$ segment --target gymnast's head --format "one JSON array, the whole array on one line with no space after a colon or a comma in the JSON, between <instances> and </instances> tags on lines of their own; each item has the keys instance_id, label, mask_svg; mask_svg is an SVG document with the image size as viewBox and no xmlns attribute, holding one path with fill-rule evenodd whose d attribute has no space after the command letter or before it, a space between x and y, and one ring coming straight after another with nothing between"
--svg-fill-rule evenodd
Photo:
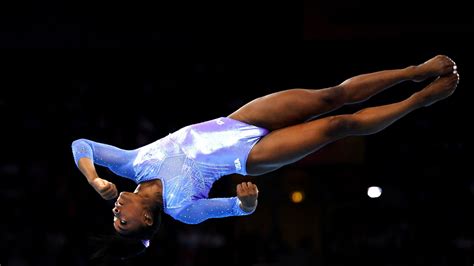
<instances>
[{"instance_id":1,"label":"gymnast's head","mask_svg":"<svg viewBox=\"0 0 474 266\"><path fill-rule=\"evenodd\" d=\"M157 232L161 223L161 204L157 203L155 199L134 193L128 192L121 192L118 197L112 210L114 216L113 219L113 225L116 232L123 236L138 239L147 240L152 239Z\"/></svg>"}]
</instances>

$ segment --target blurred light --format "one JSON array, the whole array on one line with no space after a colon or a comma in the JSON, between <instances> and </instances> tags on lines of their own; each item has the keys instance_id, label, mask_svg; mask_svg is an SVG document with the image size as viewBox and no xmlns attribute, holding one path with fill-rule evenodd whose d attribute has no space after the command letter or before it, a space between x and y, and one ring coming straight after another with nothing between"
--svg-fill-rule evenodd
<instances>
[{"instance_id":1,"label":"blurred light","mask_svg":"<svg viewBox=\"0 0 474 266\"><path fill-rule=\"evenodd\" d=\"M382 193L382 189L380 187L374 186L370 186L372 187L369 187L367 191L367 195L371 198L376 198L380 197Z\"/></svg>"},{"instance_id":2,"label":"blurred light","mask_svg":"<svg viewBox=\"0 0 474 266\"><path fill-rule=\"evenodd\" d=\"M303 192L299 191L293 191L291 195L291 199L293 203L301 203L303 201L304 197L304 196Z\"/></svg>"}]
</instances>

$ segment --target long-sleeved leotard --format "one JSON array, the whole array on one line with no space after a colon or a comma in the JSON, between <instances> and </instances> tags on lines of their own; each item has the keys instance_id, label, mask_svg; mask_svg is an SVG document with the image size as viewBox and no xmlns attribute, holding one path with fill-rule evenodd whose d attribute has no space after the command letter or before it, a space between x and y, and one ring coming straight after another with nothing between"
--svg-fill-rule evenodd
<instances>
[{"instance_id":1,"label":"long-sleeved leotard","mask_svg":"<svg viewBox=\"0 0 474 266\"><path fill-rule=\"evenodd\" d=\"M222 176L235 173L245 175L247 174L245 168L248 154L259 139L267 134L268 130L225 117L212 120L188 126L152 143L134 150L125 150L112 146L84 139L73 141L72 148L76 166L80 158L86 157L91 159L94 163L108 168L117 175L127 178L139 183L155 179L161 179L163 186L163 211L175 219L185 223L194 224L202 222L210 218L216 218L247 215L254 212L245 212L239 207L240 201L237 197L207 199L212 184Z\"/></svg>"}]
</instances>

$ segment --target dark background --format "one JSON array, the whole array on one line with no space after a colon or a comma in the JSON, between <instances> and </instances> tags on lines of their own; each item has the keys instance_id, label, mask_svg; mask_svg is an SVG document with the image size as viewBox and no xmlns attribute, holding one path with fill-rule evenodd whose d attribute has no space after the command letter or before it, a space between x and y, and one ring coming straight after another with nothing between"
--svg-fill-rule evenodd
<instances>
[{"instance_id":1,"label":"dark background","mask_svg":"<svg viewBox=\"0 0 474 266\"><path fill-rule=\"evenodd\" d=\"M87 236L112 232L112 202L104 202L89 186L74 165L70 145L76 138L87 138L125 148L135 148L160 138L186 125L228 115L243 104L263 94L296 87L321 88L337 84L356 74L417 64L437 54L446 54L457 62L461 78L457 91L448 99L409 115L376 135L341 140L302 161L269 174L255 178L236 176L225 177L214 184L211 197L235 196L235 185L242 180L254 181L260 189L259 208L252 216L210 220L198 225L184 225L165 216L159 244L133 263L137 265L366 265L472 265L474 261L473 201L474 183L468 158L471 150L471 102L474 18L467 2L387 1L345 1L327 2L307 0L303 2L284 3L248 2L196 3L170 2L142 3L37 1L33 2L1 2L0 9L1 84L0 89L1 146L0 173L1 182L0 265L87 265L91 250ZM363 107L400 101L427 84L403 83L361 104L345 107L335 113L353 112ZM120 179L104 168L98 174L117 184L120 190L134 190L133 183ZM369 185L380 185L384 190L381 198L369 199L366 194ZM298 205L290 202L290 193L296 190L303 191L306 199Z\"/></svg>"}]
</instances>

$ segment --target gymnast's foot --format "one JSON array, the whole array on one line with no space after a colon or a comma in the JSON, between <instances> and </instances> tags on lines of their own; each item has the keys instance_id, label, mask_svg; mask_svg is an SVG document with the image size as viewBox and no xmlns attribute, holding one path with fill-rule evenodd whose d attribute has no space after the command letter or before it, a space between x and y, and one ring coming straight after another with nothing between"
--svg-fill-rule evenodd
<instances>
[{"instance_id":1,"label":"gymnast's foot","mask_svg":"<svg viewBox=\"0 0 474 266\"><path fill-rule=\"evenodd\" d=\"M418 65L413 68L415 72L414 78L412 80L416 82L421 82L427 79L427 78L441 76L456 72L456 65L454 61L448 57L444 55L438 55L434 57L423 63Z\"/></svg>"},{"instance_id":2,"label":"gymnast's foot","mask_svg":"<svg viewBox=\"0 0 474 266\"><path fill-rule=\"evenodd\" d=\"M458 73L452 73L439 77L419 92L414 95L421 101L422 106L428 106L438 101L446 98L453 94L457 86L459 81L459 77Z\"/></svg>"}]
</instances>

